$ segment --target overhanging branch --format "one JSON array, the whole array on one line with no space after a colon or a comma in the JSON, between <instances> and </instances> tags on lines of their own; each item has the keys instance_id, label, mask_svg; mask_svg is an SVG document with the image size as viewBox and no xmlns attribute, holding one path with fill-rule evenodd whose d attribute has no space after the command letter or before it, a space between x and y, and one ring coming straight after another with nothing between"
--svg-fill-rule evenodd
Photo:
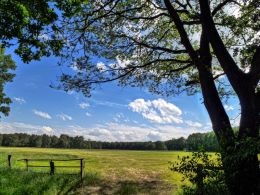
<instances>
[{"instance_id":1,"label":"overhanging branch","mask_svg":"<svg viewBox=\"0 0 260 195\"><path fill-rule=\"evenodd\" d=\"M189 54L195 65L196 64L198 63L198 57L196 52L191 44L190 39L189 41L188 35L185 29L184 28L183 22L181 20L177 12L173 6L172 5L170 1L171 0L164 0L165 5L176 27L178 31L181 38L181 41L184 46Z\"/></svg>"},{"instance_id":2,"label":"overhanging branch","mask_svg":"<svg viewBox=\"0 0 260 195\"><path fill-rule=\"evenodd\" d=\"M255 53L253 57L251 68L249 74L250 75L252 79L254 84L256 85L259 81L260 77L260 44L257 48Z\"/></svg>"}]
</instances>

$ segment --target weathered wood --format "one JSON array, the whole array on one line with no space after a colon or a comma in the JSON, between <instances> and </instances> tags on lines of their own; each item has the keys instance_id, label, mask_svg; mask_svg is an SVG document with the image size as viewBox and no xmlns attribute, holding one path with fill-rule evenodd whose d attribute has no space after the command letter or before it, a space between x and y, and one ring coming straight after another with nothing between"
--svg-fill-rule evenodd
<instances>
[{"instance_id":1,"label":"weathered wood","mask_svg":"<svg viewBox=\"0 0 260 195\"><path fill-rule=\"evenodd\" d=\"M27 172L29 171L28 160L29 159L25 159L26 164L26 168Z\"/></svg>"},{"instance_id":2,"label":"weathered wood","mask_svg":"<svg viewBox=\"0 0 260 195\"><path fill-rule=\"evenodd\" d=\"M13 156L9 155L8 156L8 166L11 170L11 157Z\"/></svg>"},{"instance_id":3,"label":"weathered wood","mask_svg":"<svg viewBox=\"0 0 260 195\"><path fill-rule=\"evenodd\" d=\"M84 172L84 162L82 158L80 161L80 172L81 182L83 182Z\"/></svg>"},{"instance_id":4,"label":"weathered wood","mask_svg":"<svg viewBox=\"0 0 260 195\"><path fill-rule=\"evenodd\" d=\"M17 161L25 161L26 165L26 170L29 171L29 167L33 167L46 168L50 167L50 175L54 175L55 173L55 167L62 168L80 168L80 176L81 182L83 182L84 174L84 159L82 158L78 159L46 159L20 159ZM54 161L80 161L80 165L78 166L73 166L75 165L69 166L55 166ZM49 166L45 165L29 165L29 161L49 161Z\"/></svg>"},{"instance_id":5,"label":"weathered wood","mask_svg":"<svg viewBox=\"0 0 260 195\"><path fill-rule=\"evenodd\" d=\"M50 175L54 175L55 171L55 166L53 161L51 159L50 164Z\"/></svg>"},{"instance_id":6,"label":"weathered wood","mask_svg":"<svg viewBox=\"0 0 260 195\"><path fill-rule=\"evenodd\" d=\"M80 168L80 166L55 166L57 169L57 167L62 168ZM30 165L27 167L42 167L42 168L46 167L46 168L51 166L43 165Z\"/></svg>"},{"instance_id":7,"label":"weathered wood","mask_svg":"<svg viewBox=\"0 0 260 195\"><path fill-rule=\"evenodd\" d=\"M56 161L79 161L83 158L80 158L76 159L20 159L16 161L22 161L26 160L31 161L51 161L49 160Z\"/></svg>"}]
</instances>

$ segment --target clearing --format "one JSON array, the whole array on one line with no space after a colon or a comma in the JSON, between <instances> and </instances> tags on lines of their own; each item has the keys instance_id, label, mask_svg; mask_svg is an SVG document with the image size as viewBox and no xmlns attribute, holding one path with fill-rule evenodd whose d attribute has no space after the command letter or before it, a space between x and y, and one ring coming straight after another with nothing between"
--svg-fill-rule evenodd
<instances>
[{"instance_id":1,"label":"clearing","mask_svg":"<svg viewBox=\"0 0 260 195\"><path fill-rule=\"evenodd\" d=\"M169 170L169 162L176 161L179 156L189 155L189 152L157 151L138 151L116 150L80 150L74 149L30 148L0 147L0 194L90 194L175 194L182 183L188 181L183 181L181 175ZM83 184L79 184L80 175L58 174L49 177L49 168L29 168L29 172L26 172L25 162L17 160L26 158L31 159L58 159L85 158L85 176ZM76 168L64 169L58 167L56 173L67 172L76 173L80 170ZM7 155L12 155L12 170L7 169ZM60 162L60 165L79 165L75 162ZM41 163L42 166L43 162L34 162L34 164Z\"/></svg>"}]
</instances>

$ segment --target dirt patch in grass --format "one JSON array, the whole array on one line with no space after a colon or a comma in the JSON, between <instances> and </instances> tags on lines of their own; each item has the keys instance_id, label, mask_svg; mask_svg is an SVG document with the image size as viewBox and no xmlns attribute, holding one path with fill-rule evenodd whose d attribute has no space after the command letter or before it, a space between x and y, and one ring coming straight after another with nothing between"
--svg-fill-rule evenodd
<instances>
[{"instance_id":1,"label":"dirt patch in grass","mask_svg":"<svg viewBox=\"0 0 260 195\"><path fill-rule=\"evenodd\" d=\"M120 195L135 194L164 195L172 194L173 190L177 188L177 186L171 184L164 181L160 179L159 175L154 173L150 174L154 177L149 177L149 175L145 175L141 176L141 173L137 173L132 170L132 168L129 168L136 177L134 180L129 178L133 178L132 175L128 178L122 178L114 175L113 174L111 178L108 176L102 178L98 175L95 179L93 176L86 176L84 180L83 184L79 185L72 190L70 194L81 194L102 195L106 195L115 194Z\"/></svg>"}]
</instances>

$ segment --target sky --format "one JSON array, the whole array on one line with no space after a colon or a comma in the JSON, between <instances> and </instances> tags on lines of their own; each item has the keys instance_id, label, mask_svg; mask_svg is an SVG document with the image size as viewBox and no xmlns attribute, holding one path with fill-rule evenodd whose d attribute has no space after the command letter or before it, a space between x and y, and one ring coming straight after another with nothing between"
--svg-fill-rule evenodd
<instances>
[{"instance_id":1,"label":"sky","mask_svg":"<svg viewBox=\"0 0 260 195\"><path fill-rule=\"evenodd\" d=\"M16 75L13 83L8 83L5 87L5 91L8 97L12 98L11 111L8 117L2 116L0 120L0 133L13 133L44 134L54 135L67 134L71 136L75 136L80 135L87 139L106 141L148 141L167 140L180 137L186 137L190 134L196 132L206 132L211 130L211 124L200 94L192 96L188 96L184 94L172 97L165 97L151 94L144 88L119 87L114 83L108 83L93 91L90 98L84 97L81 93L71 92L67 93L63 91L54 89L49 86L53 83L57 83L58 77L62 72L63 68L57 65L58 59L53 57L43 58L39 61L33 61L28 64L22 63L19 57L15 55L10 48L6 53L12 55L17 64ZM233 123L237 123L239 110L236 98L230 98L229 102L225 102L225 108L231 118L236 118Z\"/></svg>"}]
</instances>

